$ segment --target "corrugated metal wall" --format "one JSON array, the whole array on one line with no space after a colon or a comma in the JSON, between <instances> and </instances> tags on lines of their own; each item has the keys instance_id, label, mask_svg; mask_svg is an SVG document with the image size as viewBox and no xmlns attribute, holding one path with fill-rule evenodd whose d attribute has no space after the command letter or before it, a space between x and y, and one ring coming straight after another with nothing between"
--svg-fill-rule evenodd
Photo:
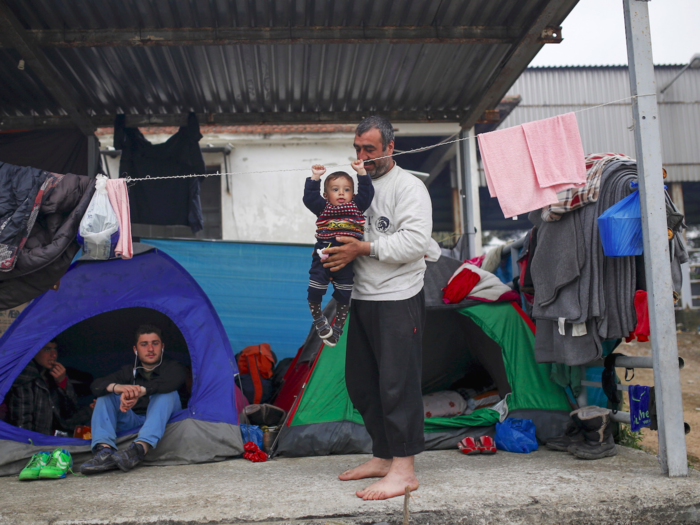
<instances>
[{"instance_id":1,"label":"corrugated metal wall","mask_svg":"<svg viewBox=\"0 0 700 525\"><path fill-rule=\"evenodd\" d=\"M560 68L528 68L509 91L508 95L521 95L522 102L501 125L500 129L572 111L577 111L630 96L629 80L627 67L564 67ZM700 70L687 69L659 99L664 165L669 173L669 182L700 181ZM619 152L635 157L635 152L631 100L599 108L587 110L576 114L585 152ZM682 66L656 66L657 87L659 91L679 72Z\"/></svg>"}]
</instances>

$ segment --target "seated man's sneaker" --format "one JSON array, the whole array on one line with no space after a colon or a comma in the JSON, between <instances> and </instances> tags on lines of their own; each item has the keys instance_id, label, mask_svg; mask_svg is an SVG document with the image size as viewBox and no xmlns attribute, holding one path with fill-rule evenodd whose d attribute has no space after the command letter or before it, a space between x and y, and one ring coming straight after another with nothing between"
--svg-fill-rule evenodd
<instances>
[{"instance_id":1,"label":"seated man's sneaker","mask_svg":"<svg viewBox=\"0 0 700 525\"><path fill-rule=\"evenodd\" d=\"M73 463L72 458L69 452L63 449L56 449L51 454L48 463L40 469L39 478L44 479L61 479L66 477L67 473L71 468Z\"/></svg>"},{"instance_id":2,"label":"seated man's sneaker","mask_svg":"<svg viewBox=\"0 0 700 525\"><path fill-rule=\"evenodd\" d=\"M51 458L51 454L48 452L42 451L33 455L19 475L19 480L24 481L39 479L39 474L42 468L46 466Z\"/></svg>"},{"instance_id":3,"label":"seated man's sneaker","mask_svg":"<svg viewBox=\"0 0 700 525\"><path fill-rule=\"evenodd\" d=\"M94 474L116 469L117 467L116 462L114 458L115 450L107 446L103 446L95 453L92 459L84 463L80 467L80 472L85 475Z\"/></svg>"},{"instance_id":4,"label":"seated man's sneaker","mask_svg":"<svg viewBox=\"0 0 700 525\"><path fill-rule=\"evenodd\" d=\"M114 459L118 468L125 472L129 471L139 464L145 458L145 451L142 445L134 442L126 449L119 451L114 454Z\"/></svg>"}]
</instances>

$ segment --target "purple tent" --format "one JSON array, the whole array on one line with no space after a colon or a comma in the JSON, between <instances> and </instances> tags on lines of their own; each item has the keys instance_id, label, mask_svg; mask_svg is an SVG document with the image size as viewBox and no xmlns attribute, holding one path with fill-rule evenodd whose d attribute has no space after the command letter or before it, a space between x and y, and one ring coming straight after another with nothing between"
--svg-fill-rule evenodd
<instances>
[{"instance_id":1,"label":"purple tent","mask_svg":"<svg viewBox=\"0 0 700 525\"><path fill-rule=\"evenodd\" d=\"M172 343L165 348L176 348L167 355L192 366L191 396L186 408L174 414L159 445L147 458L147 464L181 464L218 460L243 453L236 408L234 376L238 371L228 338L213 306L199 285L177 262L160 250L136 244L134 258L130 260L89 261L82 259L75 262L62 279L59 290L46 292L28 306L0 339L0 399L4 399L14 380L33 357L48 342L61 334L75 343L64 357L72 363L93 363L101 376L133 357L129 344L134 327L124 320L139 319L143 322L169 323ZM79 463L81 452L89 452L89 440L48 436L21 429L0 421L0 475L18 472L31 455L39 450L63 447L70 451ZM118 332L124 334L119 342L125 353L109 351L110 341L119 340ZM133 429L120 438L121 443L136 437ZM86 333L99 340L85 347ZM164 326L164 340L168 330Z\"/></svg>"}]
</instances>

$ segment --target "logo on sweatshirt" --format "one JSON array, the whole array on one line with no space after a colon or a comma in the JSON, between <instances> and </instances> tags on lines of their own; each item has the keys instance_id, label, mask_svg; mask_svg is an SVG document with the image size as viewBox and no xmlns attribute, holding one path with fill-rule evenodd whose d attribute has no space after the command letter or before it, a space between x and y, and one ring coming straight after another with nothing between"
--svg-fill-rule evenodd
<instances>
[{"instance_id":1,"label":"logo on sweatshirt","mask_svg":"<svg viewBox=\"0 0 700 525\"><path fill-rule=\"evenodd\" d=\"M390 220L386 217L382 216L377 220L376 225L376 229L380 232L386 232L390 225Z\"/></svg>"}]
</instances>

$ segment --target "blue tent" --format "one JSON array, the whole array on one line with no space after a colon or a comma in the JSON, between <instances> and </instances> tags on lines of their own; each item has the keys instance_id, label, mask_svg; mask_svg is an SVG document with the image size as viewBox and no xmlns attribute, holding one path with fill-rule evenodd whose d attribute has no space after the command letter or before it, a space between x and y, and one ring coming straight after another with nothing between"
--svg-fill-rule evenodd
<instances>
[{"instance_id":1,"label":"blue tent","mask_svg":"<svg viewBox=\"0 0 700 525\"><path fill-rule=\"evenodd\" d=\"M82 343L91 338L84 336L86 331L98 340L84 348L78 348L61 357L73 364L92 363L92 370L103 376L134 357L129 344L131 335L138 324L155 321L163 327L167 355L191 366L192 376L191 396L186 408L174 414L158 447L147 456L147 462L154 464L177 464L211 461L241 454L243 450L236 409L234 376L237 368L229 341L213 306L198 284L177 262L160 250L137 243L135 251L139 253L131 260L90 261L82 259L75 262L61 280L59 290L46 292L28 306L0 339L0 399L4 399L16 377L44 345L61 334L70 339L71 330L80 332ZM48 436L21 429L0 421L0 475L16 472L32 454L39 450L61 446L74 453L89 452L89 440ZM121 347L124 353L109 351L109 344L123 332ZM135 437L137 429L126 432L119 440L125 442ZM143 319L134 326L120 326L124 319ZM170 323L170 340L166 335L169 328L162 323Z\"/></svg>"}]
</instances>

